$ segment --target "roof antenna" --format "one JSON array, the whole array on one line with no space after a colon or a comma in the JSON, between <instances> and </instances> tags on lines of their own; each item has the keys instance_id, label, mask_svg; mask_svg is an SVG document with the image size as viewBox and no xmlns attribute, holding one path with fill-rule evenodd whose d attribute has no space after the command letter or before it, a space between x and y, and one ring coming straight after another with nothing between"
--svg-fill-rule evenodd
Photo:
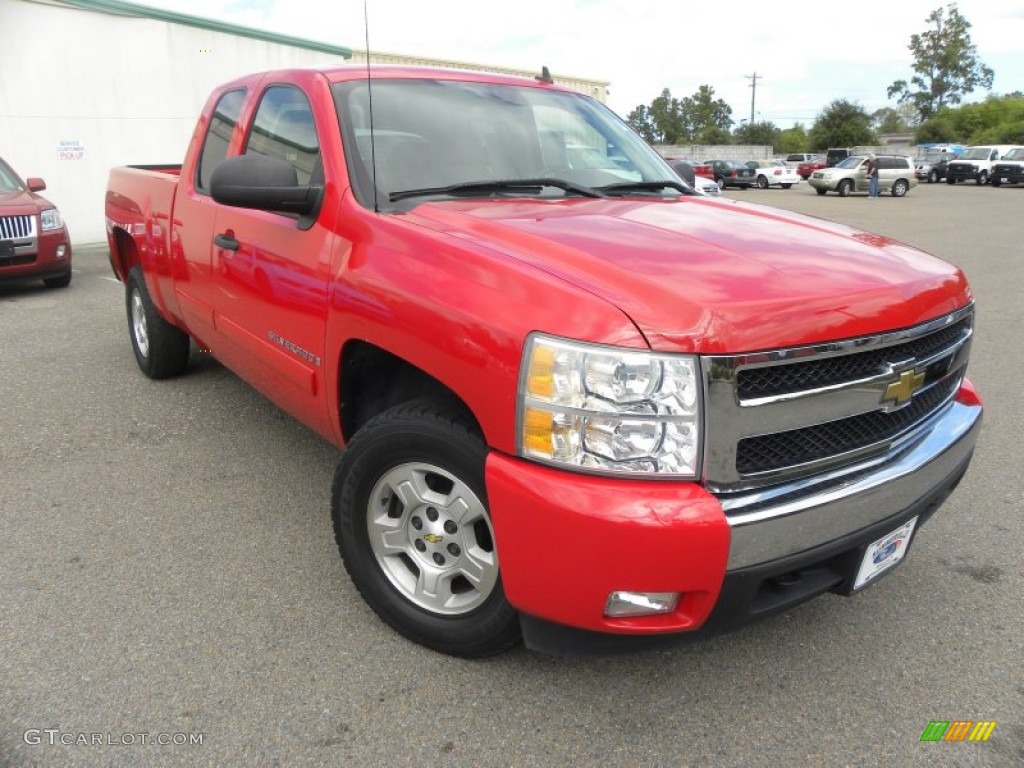
<instances>
[{"instance_id":1,"label":"roof antenna","mask_svg":"<svg viewBox=\"0 0 1024 768\"><path fill-rule=\"evenodd\" d=\"M366 54L366 68L369 121L371 166L371 171L374 205L374 212L379 213L378 193L376 171L375 145L371 81L370 62L370 46L369 41L367 0L363 0L364 8L364 31Z\"/></svg>"},{"instance_id":2,"label":"roof antenna","mask_svg":"<svg viewBox=\"0 0 1024 768\"><path fill-rule=\"evenodd\" d=\"M550 73L549 69L545 64L542 68L541 74L535 76L535 80L549 84L554 84L554 81Z\"/></svg>"}]
</instances>

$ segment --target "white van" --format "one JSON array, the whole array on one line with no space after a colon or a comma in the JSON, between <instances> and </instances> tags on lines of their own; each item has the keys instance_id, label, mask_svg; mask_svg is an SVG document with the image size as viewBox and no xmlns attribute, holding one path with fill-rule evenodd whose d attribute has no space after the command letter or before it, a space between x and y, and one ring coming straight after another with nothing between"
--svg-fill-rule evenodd
<instances>
[{"instance_id":1,"label":"white van","mask_svg":"<svg viewBox=\"0 0 1024 768\"><path fill-rule=\"evenodd\" d=\"M1018 147L1018 145L986 145L968 147L961 153L957 159L948 163L946 171L946 179L948 184L954 184L958 181L975 180L977 184L981 185L988 182L991 170L993 164L998 161L1008 152Z\"/></svg>"}]
</instances>

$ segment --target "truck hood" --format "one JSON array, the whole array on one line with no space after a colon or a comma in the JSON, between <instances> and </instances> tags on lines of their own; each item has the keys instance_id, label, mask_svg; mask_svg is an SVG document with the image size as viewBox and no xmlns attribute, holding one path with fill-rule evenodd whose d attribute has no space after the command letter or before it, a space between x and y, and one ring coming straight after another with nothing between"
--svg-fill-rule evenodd
<instances>
[{"instance_id":1,"label":"truck hood","mask_svg":"<svg viewBox=\"0 0 1024 768\"><path fill-rule=\"evenodd\" d=\"M552 273L611 302L630 317L655 350L730 354L832 341L911 326L960 308L972 300L961 270L895 240L819 219L731 200L690 197L673 200L602 199L450 201L423 203L406 215L412 222L488 248Z\"/></svg>"}]
</instances>

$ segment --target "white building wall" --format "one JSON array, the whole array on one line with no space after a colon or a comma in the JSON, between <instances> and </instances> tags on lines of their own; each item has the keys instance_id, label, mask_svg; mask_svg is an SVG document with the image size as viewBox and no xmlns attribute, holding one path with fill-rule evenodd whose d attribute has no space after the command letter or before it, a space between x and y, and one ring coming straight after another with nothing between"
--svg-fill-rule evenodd
<instances>
[{"instance_id":1,"label":"white building wall","mask_svg":"<svg viewBox=\"0 0 1024 768\"><path fill-rule=\"evenodd\" d=\"M3 65L0 69L0 153L22 177L42 176L48 185L45 194L62 211L74 244L105 241L104 196L109 169L124 164L180 164L203 104L214 86L253 72L281 68L343 65L365 59L364 51L350 62L339 55L147 18L117 15L36 0L0 0L0 30L3 40ZM370 60L375 63L419 64L522 73L501 68L375 53ZM604 100L608 82L579 79L556 79L559 83Z\"/></svg>"},{"instance_id":2,"label":"white building wall","mask_svg":"<svg viewBox=\"0 0 1024 768\"><path fill-rule=\"evenodd\" d=\"M61 210L75 244L105 241L104 197L109 169L124 164L180 164L204 101L215 86L250 72L279 68L345 64L340 56L149 19L113 15L21 0L0 0L0 28L4 41L4 64L0 69L0 153L22 177L42 176L48 185L44 195Z\"/></svg>"}]
</instances>

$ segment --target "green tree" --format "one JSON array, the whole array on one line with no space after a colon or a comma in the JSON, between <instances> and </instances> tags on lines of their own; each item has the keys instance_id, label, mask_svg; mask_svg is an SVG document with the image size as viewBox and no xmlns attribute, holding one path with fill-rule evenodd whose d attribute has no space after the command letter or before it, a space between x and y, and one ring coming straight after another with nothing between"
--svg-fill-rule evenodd
<instances>
[{"instance_id":1,"label":"green tree","mask_svg":"<svg viewBox=\"0 0 1024 768\"><path fill-rule=\"evenodd\" d=\"M645 105L638 105L634 110L630 112L626 119L627 123L648 143L655 143L655 130L648 109Z\"/></svg>"},{"instance_id":2,"label":"green tree","mask_svg":"<svg viewBox=\"0 0 1024 768\"><path fill-rule=\"evenodd\" d=\"M947 113L931 117L920 124L915 131L915 140L917 144L930 143L950 143L962 140L957 134L952 122Z\"/></svg>"},{"instance_id":3,"label":"green tree","mask_svg":"<svg viewBox=\"0 0 1024 768\"><path fill-rule=\"evenodd\" d=\"M939 113L944 106L954 106L961 103L963 96L972 92L977 88L991 89L994 76L993 70L983 64L969 35L970 24L959 12L954 2L945 7L936 9L925 20L932 28L919 34L914 34L908 47L912 54L914 75L908 84L906 80L896 80L887 90L889 98L898 97L899 103L910 102L914 106L922 121Z\"/></svg>"},{"instance_id":4,"label":"green tree","mask_svg":"<svg viewBox=\"0 0 1024 768\"><path fill-rule=\"evenodd\" d=\"M779 134L777 142L775 146L776 151L782 154L805 152L809 149L809 142L806 130L802 123L797 123L790 128L782 130Z\"/></svg>"},{"instance_id":5,"label":"green tree","mask_svg":"<svg viewBox=\"0 0 1024 768\"><path fill-rule=\"evenodd\" d=\"M736 128L733 132L733 141L738 144L776 146L781 131L770 121L744 123Z\"/></svg>"},{"instance_id":6,"label":"green tree","mask_svg":"<svg viewBox=\"0 0 1024 768\"><path fill-rule=\"evenodd\" d=\"M817 118L808 135L809 143L814 150L823 150L829 147L848 147L856 145L875 144L878 138L871 128L871 118L861 105L841 99L837 99L830 103Z\"/></svg>"},{"instance_id":7,"label":"green tree","mask_svg":"<svg viewBox=\"0 0 1024 768\"><path fill-rule=\"evenodd\" d=\"M682 103L672 96L669 88L665 88L660 96L654 99L648 109L648 113L654 129L655 143L674 145L686 142L689 138L689 133L683 111Z\"/></svg>"},{"instance_id":8,"label":"green tree","mask_svg":"<svg viewBox=\"0 0 1024 768\"><path fill-rule=\"evenodd\" d=\"M872 126L879 134L903 134L911 132L917 122L917 116L916 111L910 103L904 103L897 108L885 107L877 110L871 114Z\"/></svg>"},{"instance_id":9,"label":"green tree","mask_svg":"<svg viewBox=\"0 0 1024 768\"><path fill-rule=\"evenodd\" d=\"M724 131L727 144L730 129L733 124L731 107L723 100L714 98L714 89L708 85L701 85L693 95L684 99L681 104L681 111L693 140L699 143L724 143L708 139L721 139Z\"/></svg>"}]
</instances>

